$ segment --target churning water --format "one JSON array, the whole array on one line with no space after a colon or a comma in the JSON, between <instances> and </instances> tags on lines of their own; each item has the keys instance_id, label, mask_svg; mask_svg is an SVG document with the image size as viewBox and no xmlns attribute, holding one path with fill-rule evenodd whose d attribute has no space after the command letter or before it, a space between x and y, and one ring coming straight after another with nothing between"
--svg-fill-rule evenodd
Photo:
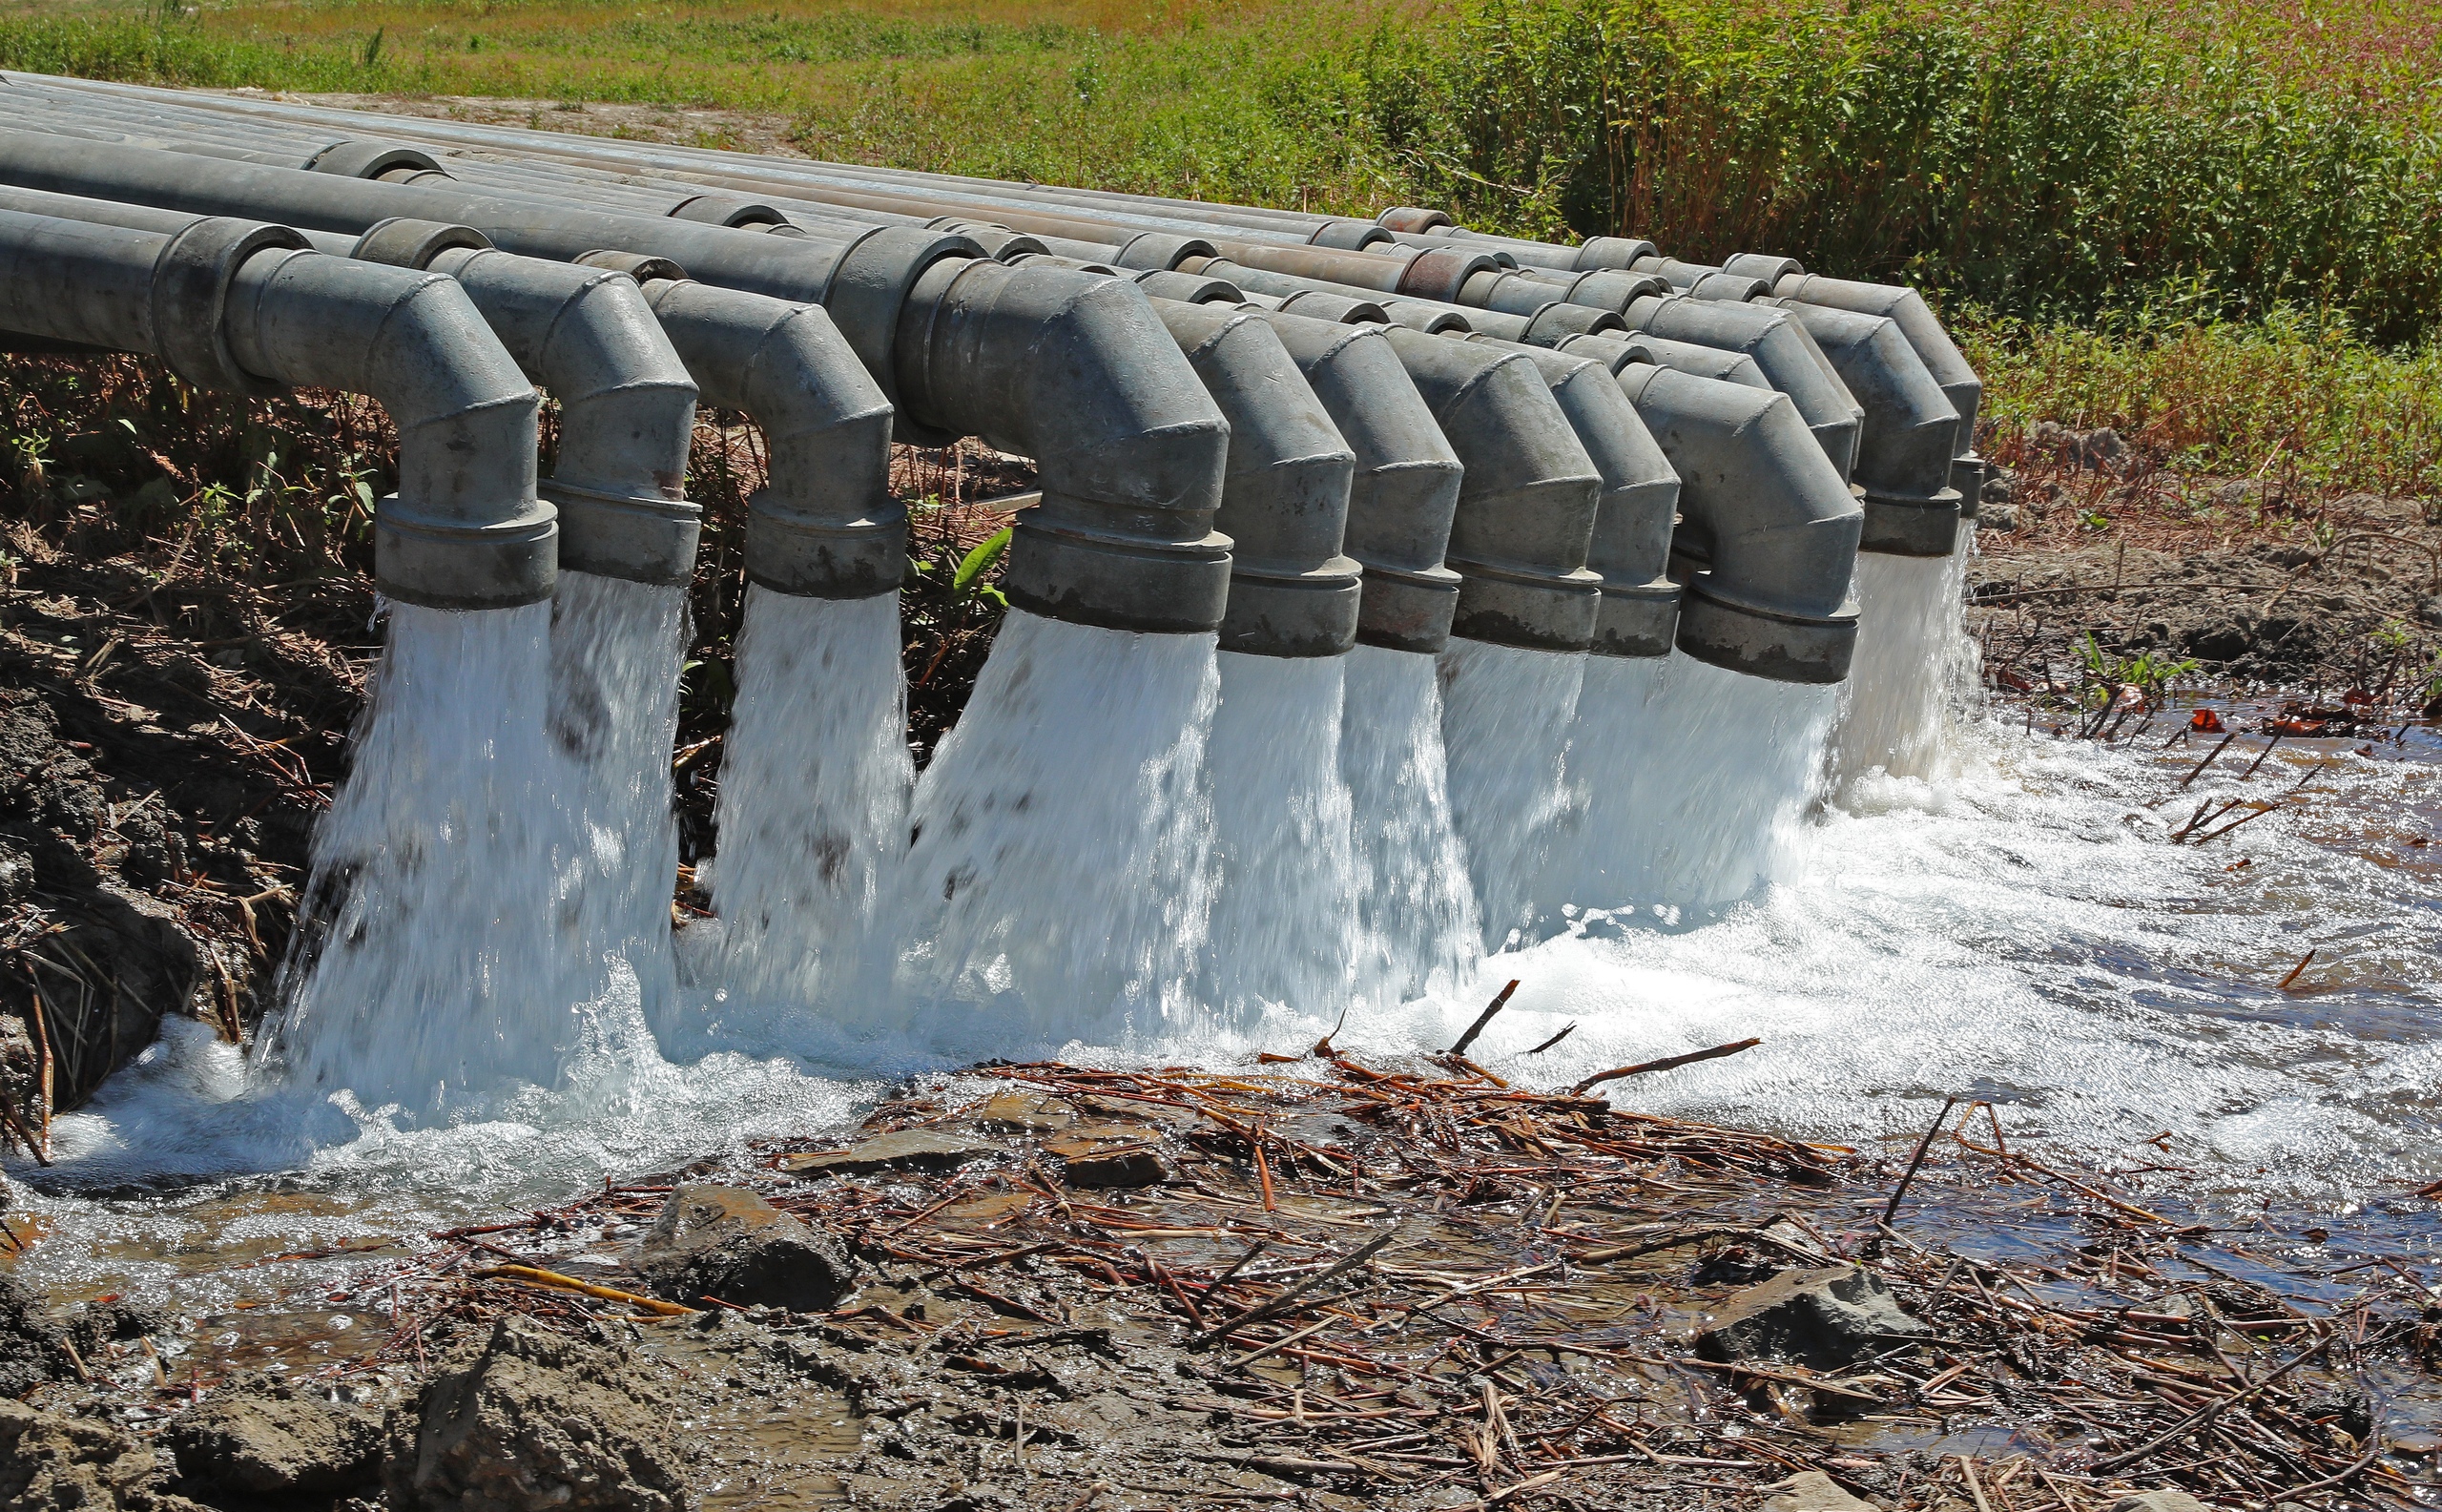
<instances>
[{"instance_id":1,"label":"churning water","mask_svg":"<svg viewBox=\"0 0 2442 1512\"><path fill-rule=\"evenodd\" d=\"M909 821L913 840L885 904L880 935L895 949L890 986L838 1011L845 1028L911 1036L948 1054L1018 1056L1077 1038L1097 1044L1160 1037L1200 1022L1193 986L1207 938L1212 823L1205 757L1219 691L1214 635L1140 634L1070 624L1010 611L963 712L919 781Z\"/></svg>"},{"instance_id":2,"label":"churning water","mask_svg":"<svg viewBox=\"0 0 2442 1512\"><path fill-rule=\"evenodd\" d=\"M1964 633L1959 610L1973 541L1971 528L1959 548L1944 558L1918 558L1861 552L1855 581L1861 614L1855 652L1832 742L1832 777L1846 790L1879 771L1895 777L1933 779L1945 776L1957 749L1955 728L1980 694L1980 659L1976 643Z\"/></svg>"},{"instance_id":3,"label":"churning water","mask_svg":"<svg viewBox=\"0 0 2442 1512\"><path fill-rule=\"evenodd\" d=\"M1790 873L1817 791L1837 690L1772 682L1717 668L1675 652L1661 658L1591 658L1568 739L1566 801L1537 889L1546 934L1586 910L1615 911L1624 923L1642 907L1647 922L1682 923L1707 915Z\"/></svg>"},{"instance_id":4,"label":"churning water","mask_svg":"<svg viewBox=\"0 0 2442 1512\"><path fill-rule=\"evenodd\" d=\"M551 622L548 735L571 768L575 810L574 899L579 977L575 1001L602 1000L626 977L633 977L649 1019L666 1012L675 986L672 962L670 895L679 859L671 774L687 613L685 590L566 570L559 577Z\"/></svg>"},{"instance_id":5,"label":"churning water","mask_svg":"<svg viewBox=\"0 0 2442 1512\"><path fill-rule=\"evenodd\" d=\"M1451 818L1440 695L1434 656L1359 645L1347 655L1340 758L1351 797L1361 949L1355 984L1363 1001L1387 1005L1452 989L1471 976L1480 954L1481 928L1464 856Z\"/></svg>"},{"instance_id":6,"label":"churning water","mask_svg":"<svg viewBox=\"0 0 2442 1512\"><path fill-rule=\"evenodd\" d=\"M1366 954L1357 904L1357 873L1351 830L1352 797L1340 767L1345 657L1285 658L1219 652L1220 694L1208 753L1213 827L1211 917L1201 997L1229 1024L1252 1025L1269 1006L1335 1013L1352 998L1359 959Z\"/></svg>"},{"instance_id":7,"label":"churning water","mask_svg":"<svg viewBox=\"0 0 2442 1512\"><path fill-rule=\"evenodd\" d=\"M1531 940L1535 915L1534 886L1547 860L1551 839L1565 818L1564 756L1588 656L1506 647L1454 637L1438 660L1452 817L1464 847L1487 953Z\"/></svg>"},{"instance_id":8,"label":"churning water","mask_svg":"<svg viewBox=\"0 0 2442 1512\"><path fill-rule=\"evenodd\" d=\"M904 848L914 769L908 749L898 594L842 602L784 595L753 585L748 589L736 662L737 695L725 749L717 815L719 847L711 869L711 896L722 922L711 974L732 998L779 1011L820 1007L857 985L885 875ZM699 1037L701 1016L690 1007L684 1023L655 1021L673 1054Z\"/></svg>"}]
</instances>

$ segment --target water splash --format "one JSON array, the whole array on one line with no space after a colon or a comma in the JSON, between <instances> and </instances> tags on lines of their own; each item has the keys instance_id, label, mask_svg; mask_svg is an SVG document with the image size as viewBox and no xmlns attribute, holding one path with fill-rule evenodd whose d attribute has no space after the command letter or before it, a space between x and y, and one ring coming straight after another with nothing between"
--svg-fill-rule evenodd
<instances>
[{"instance_id":1,"label":"water splash","mask_svg":"<svg viewBox=\"0 0 2442 1512\"><path fill-rule=\"evenodd\" d=\"M1355 985L1367 1001L1394 1003L1452 989L1474 973L1480 956L1481 928L1462 850L1452 821L1442 731L1441 698L1433 656L1361 645L1347 655L1340 758L1351 797L1362 947Z\"/></svg>"},{"instance_id":2,"label":"water splash","mask_svg":"<svg viewBox=\"0 0 2442 1512\"><path fill-rule=\"evenodd\" d=\"M1631 911L1643 904L1674 924L1687 911L1707 914L1789 874L1800 847L1807 809L1818 790L1825 742L1838 696L1834 688L1774 682L1720 669L1675 652L1659 658L1591 658L1569 740L1567 815L1537 889L1547 920L1566 910Z\"/></svg>"},{"instance_id":3,"label":"water splash","mask_svg":"<svg viewBox=\"0 0 2442 1512\"><path fill-rule=\"evenodd\" d=\"M1832 745L1833 772L1845 794L1877 769L1890 777L1935 781L1956 775L1957 726L1979 694L1979 651L1962 628L1962 604L1972 540L1943 558L1916 558L1869 552L1858 557L1859 634Z\"/></svg>"},{"instance_id":4,"label":"water splash","mask_svg":"<svg viewBox=\"0 0 2442 1512\"><path fill-rule=\"evenodd\" d=\"M897 592L849 602L790 596L754 586L748 589L736 663L738 692L724 758L717 818L720 841L710 890L723 927L716 976L734 999L802 1007L821 1005L855 984L886 870L903 847L914 769L906 742L906 706ZM664 1024L664 1044L678 1054L693 1026Z\"/></svg>"},{"instance_id":5,"label":"water splash","mask_svg":"<svg viewBox=\"0 0 2442 1512\"><path fill-rule=\"evenodd\" d=\"M688 615L683 587L645 584L566 570L559 577L551 616L548 734L571 768L576 817L576 918L583 976L573 989L583 1002L606 998L622 971L632 975L648 1020L666 1010L675 987L672 955L670 897L678 861L678 840L670 777Z\"/></svg>"},{"instance_id":6,"label":"water splash","mask_svg":"<svg viewBox=\"0 0 2442 1512\"><path fill-rule=\"evenodd\" d=\"M550 1087L586 1034L578 989L587 977L577 897L575 777L545 729L549 679L549 606L461 613L391 604L385 651L357 739L353 769L317 830L297 942L282 974L284 1014L260 1042L259 1058L310 1088L349 1091L368 1108L396 1102L409 1117L435 1115L519 1081Z\"/></svg>"},{"instance_id":7,"label":"water splash","mask_svg":"<svg viewBox=\"0 0 2442 1512\"><path fill-rule=\"evenodd\" d=\"M1192 976L1207 936L1211 817L1205 752L1219 693L1213 636L1140 634L1075 625L1011 611L964 710L918 783L911 813L912 844L883 907L882 925L898 942L890 1002L872 992L839 1015L850 1027L911 1035L947 1053L1014 1054L1072 1040L1126 1042L1175 1029L1192 1016Z\"/></svg>"},{"instance_id":8,"label":"water splash","mask_svg":"<svg viewBox=\"0 0 2442 1512\"><path fill-rule=\"evenodd\" d=\"M1487 953L1532 940L1535 922L1534 883L1544 867L1553 832L1563 820L1567 804L1562 773L1569 733L1588 658L1584 655L1500 646L1454 637L1438 661L1453 823L1464 843Z\"/></svg>"},{"instance_id":9,"label":"water splash","mask_svg":"<svg viewBox=\"0 0 2442 1512\"><path fill-rule=\"evenodd\" d=\"M1362 942L1351 826L1351 797L1340 765L1345 657L1284 658L1219 652L1220 702L1211 726L1209 758L1213 818L1213 893L1204 997L1230 1024L1252 1024L1267 1005L1286 1005L1306 1013L1337 1011L1350 998Z\"/></svg>"}]
</instances>

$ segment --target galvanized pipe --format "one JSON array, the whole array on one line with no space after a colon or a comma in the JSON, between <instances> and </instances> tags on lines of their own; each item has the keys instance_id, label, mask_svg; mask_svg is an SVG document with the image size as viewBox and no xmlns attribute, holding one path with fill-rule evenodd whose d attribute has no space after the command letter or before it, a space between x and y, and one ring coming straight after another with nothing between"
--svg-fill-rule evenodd
<instances>
[{"instance_id":1,"label":"galvanized pipe","mask_svg":"<svg viewBox=\"0 0 2442 1512\"><path fill-rule=\"evenodd\" d=\"M1632 362L1644 362L1700 377L1770 391L1771 384L1752 359L1747 355L1639 333L1631 335L1603 334L1573 336L1557 344L1554 350L1604 362L1615 373Z\"/></svg>"},{"instance_id":2,"label":"galvanized pipe","mask_svg":"<svg viewBox=\"0 0 2442 1512\"><path fill-rule=\"evenodd\" d=\"M386 595L449 611L506 608L548 599L557 571L555 511L535 493L536 393L455 282L438 276L368 266L314 253L288 228L220 218L198 219L174 234L0 211L0 327L34 336L162 357L178 375L199 385L259 395L291 383L364 393L383 404L400 432L400 491L376 504L376 580Z\"/></svg>"},{"instance_id":3,"label":"galvanized pipe","mask_svg":"<svg viewBox=\"0 0 2442 1512\"><path fill-rule=\"evenodd\" d=\"M1893 320L1768 297L1759 302L1785 310L1808 329L1864 409L1854 478L1864 487L1866 513L1862 549L1895 555L1944 556L1954 548L1959 517L1959 494L1950 484L1959 417Z\"/></svg>"},{"instance_id":4,"label":"galvanized pipe","mask_svg":"<svg viewBox=\"0 0 2442 1512\"><path fill-rule=\"evenodd\" d=\"M1775 389L1788 395L1844 481L1853 470L1862 411L1802 326L1786 314L1734 303L1685 298L1647 298L1634 301L1625 317L1631 330L1751 356Z\"/></svg>"},{"instance_id":5,"label":"galvanized pipe","mask_svg":"<svg viewBox=\"0 0 2442 1512\"><path fill-rule=\"evenodd\" d=\"M1781 298L1890 319L1894 322L1950 401L1959 419L1953 483L1962 496L1962 514L1973 518L1987 465L1973 449L1982 393L1981 382L1918 292L1903 286L1853 281L1793 271L1783 274L1773 284L1772 292Z\"/></svg>"}]
</instances>

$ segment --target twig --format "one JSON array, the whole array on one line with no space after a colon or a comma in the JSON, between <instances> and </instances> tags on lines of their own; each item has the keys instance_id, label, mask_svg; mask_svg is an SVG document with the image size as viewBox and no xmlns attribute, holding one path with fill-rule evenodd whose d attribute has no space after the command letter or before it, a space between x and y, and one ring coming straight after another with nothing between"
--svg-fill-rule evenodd
<instances>
[{"instance_id":1,"label":"twig","mask_svg":"<svg viewBox=\"0 0 2442 1512\"><path fill-rule=\"evenodd\" d=\"M1599 1072L1576 1085L1571 1090L1570 1096L1583 1096L1590 1087L1606 1081L1674 1068L1682 1066L1730 1055L1754 1047L1763 1043L1760 1038L1750 1038L1702 1050Z\"/></svg>"},{"instance_id":2,"label":"twig","mask_svg":"<svg viewBox=\"0 0 2442 1512\"><path fill-rule=\"evenodd\" d=\"M1573 1033L1578 1025L1573 1021L1549 1039L1525 1052L1530 1055L1539 1055L1560 1044Z\"/></svg>"},{"instance_id":3,"label":"twig","mask_svg":"<svg viewBox=\"0 0 2442 1512\"><path fill-rule=\"evenodd\" d=\"M2280 982L2276 987L2277 991L2287 992L2310 963L2315 959L2318 947L2309 949Z\"/></svg>"},{"instance_id":4,"label":"twig","mask_svg":"<svg viewBox=\"0 0 2442 1512\"><path fill-rule=\"evenodd\" d=\"M1454 1056L1463 1055L1490 1022L1504 1006L1521 984L1520 980L1511 980L1496 996L1446 1054Z\"/></svg>"},{"instance_id":5,"label":"twig","mask_svg":"<svg viewBox=\"0 0 2442 1512\"><path fill-rule=\"evenodd\" d=\"M1932 1143L1946 1123L1948 1114L1960 1099L1954 1095L1947 1098L1943 1107L1918 1145L1906 1170L1890 1198L1880 1221L1887 1226L1892 1223L1911 1184L1920 1169Z\"/></svg>"},{"instance_id":6,"label":"twig","mask_svg":"<svg viewBox=\"0 0 2442 1512\"><path fill-rule=\"evenodd\" d=\"M1245 1312L1187 1340L1190 1348L1204 1348L1240 1328L1285 1313L1303 1295L1365 1262L1386 1246L1397 1233L1399 1226L1395 1222L1356 1250L1322 1271L1289 1288L1273 1300Z\"/></svg>"}]
</instances>

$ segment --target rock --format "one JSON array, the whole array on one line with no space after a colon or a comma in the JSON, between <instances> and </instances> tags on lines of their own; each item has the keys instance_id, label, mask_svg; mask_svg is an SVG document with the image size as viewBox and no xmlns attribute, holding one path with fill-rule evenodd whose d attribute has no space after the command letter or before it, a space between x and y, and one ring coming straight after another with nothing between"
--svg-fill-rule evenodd
<instances>
[{"instance_id":1,"label":"rock","mask_svg":"<svg viewBox=\"0 0 2442 1512\"><path fill-rule=\"evenodd\" d=\"M24 901L34 887L35 874L32 859L24 849L10 842L0 840L0 906L11 906Z\"/></svg>"},{"instance_id":2,"label":"rock","mask_svg":"<svg viewBox=\"0 0 2442 1512\"><path fill-rule=\"evenodd\" d=\"M1835 1369L1890 1347L1900 1339L1929 1336L1933 1330L1901 1311L1879 1274L1859 1267L1840 1267L1789 1272L1733 1295L1720 1310L1712 1323L1698 1334L1697 1348L1706 1357L1725 1361L1784 1356L1821 1369Z\"/></svg>"},{"instance_id":3,"label":"rock","mask_svg":"<svg viewBox=\"0 0 2442 1512\"><path fill-rule=\"evenodd\" d=\"M2225 662L2237 660L2248 651L2251 639L2245 628L2233 620L2225 619L2188 629L2181 638L2183 647L2189 655L2204 660Z\"/></svg>"},{"instance_id":4,"label":"rock","mask_svg":"<svg viewBox=\"0 0 2442 1512\"><path fill-rule=\"evenodd\" d=\"M1977 529L2008 532L2017 530L2021 523L2018 507L2005 499L1997 500L1988 496L1980 505L1975 523Z\"/></svg>"},{"instance_id":5,"label":"rock","mask_svg":"<svg viewBox=\"0 0 2442 1512\"><path fill-rule=\"evenodd\" d=\"M172 1318L160 1308L123 1299L90 1303L64 1322L64 1331L72 1347L86 1357L95 1356L109 1343L128 1341L167 1332Z\"/></svg>"},{"instance_id":6,"label":"rock","mask_svg":"<svg viewBox=\"0 0 2442 1512\"><path fill-rule=\"evenodd\" d=\"M853 1283L854 1264L837 1242L745 1189L707 1184L683 1186L673 1192L641 1245L637 1268L660 1295L694 1306L707 1296L742 1306L765 1305L804 1312L829 1311Z\"/></svg>"},{"instance_id":7,"label":"rock","mask_svg":"<svg viewBox=\"0 0 2442 1512\"><path fill-rule=\"evenodd\" d=\"M383 1480L395 1512L682 1512L693 1504L681 1475L676 1405L646 1386L626 1355L614 1347L552 1333L528 1320L501 1319L481 1346L445 1361L410 1407L395 1418Z\"/></svg>"},{"instance_id":8,"label":"rock","mask_svg":"<svg viewBox=\"0 0 2442 1512\"><path fill-rule=\"evenodd\" d=\"M18 1398L44 1381L64 1378L73 1373L65 1348L66 1331L47 1314L48 1298L10 1274L0 1274L0 1397Z\"/></svg>"},{"instance_id":9,"label":"rock","mask_svg":"<svg viewBox=\"0 0 2442 1512\"><path fill-rule=\"evenodd\" d=\"M1076 1113L1058 1099L1032 1091L1012 1090L1000 1093L985 1102L980 1112L981 1125L995 1131L1022 1134L1040 1134L1066 1128L1076 1123Z\"/></svg>"},{"instance_id":10,"label":"rock","mask_svg":"<svg viewBox=\"0 0 2442 1512\"><path fill-rule=\"evenodd\" d=\"M2415 618L2426 625L2436 628L2442 628L2442 595L2420 597L2413 611Z\"/></svg>"},{"instance_id":11,"label":"rock","mask_svg":"<svg viewBox=\"0 0 2442 1512\"><path fill-rule=\"evenodd\" d=\"M2113 1503L2111 1512L2212 1512L2208 1506L2185 1492L2164 1489L2129 1495Z\"/></svg>"},{"instance_id":12,"label":"rock","mask_svg":"<svg viewBox=\"0 0 2442 1512\"><path fill-rule=\"evenodd\" d=\"M17 1401L0 1399L0 1506L17 1512L206 1512L205 1507L166 1490L171 1467L163 1456L105 1421L39 1411Z\"/></svg>"},{"instance_id":13,"label":"rock","mask_svg":"<svg viewBox=\"0 0 2442 1512\"><path fill-rule=\"evenodd\" d=\"M909 1170L937 1175L1002 1152L999 1147L928 1129L907 1129L868 1139L843 1151L790 1156L783 1161L780 1168L808 1180L827 1176L863 1176L892 1170Z\"/></svg>"},{"instance_id":14,"label":"rock","mask_svg":"<svg viewBox=\"0 0 2442 1512\"><path fill-rule=\"evenodd\" d=\"M1873 1504L1852 1495L1836 1483L1829 1475L1819 1471L1804 1471L1763 1488L1776 1494L1764 1503L1764 1512L1879 1512Z\"/></svg>"},{"instance_id":15,"label":"rock","mask_svg":"<svg viewBox=\"0 0 2442 1512\"><path fill-rule=\"evenodd\" d=\"M179 1489L206 1499L313 1497L323 1500L377 1486L383 1441L383 1422L371 1413L305 1397L284 1399L273 1396L229 1393L226 1388L202 1406L173 1420L159 1437L176 1463Z\"/></svg>"},{"instance_id":16,"label":"rock","mask_svg":"<svg viewBox=\"0 0 2442 1512\"><path fill-rule=\"evenodd\" d=\"M1137 1188L1158 1184L1166 1179L1168 1172L1155 1151L1145 1145L1102 1148L1085 1147L1072 1152L1048 1146L1063 1156L1066 1185L1078 1188Z\"/></svg>"}]
</instances>

